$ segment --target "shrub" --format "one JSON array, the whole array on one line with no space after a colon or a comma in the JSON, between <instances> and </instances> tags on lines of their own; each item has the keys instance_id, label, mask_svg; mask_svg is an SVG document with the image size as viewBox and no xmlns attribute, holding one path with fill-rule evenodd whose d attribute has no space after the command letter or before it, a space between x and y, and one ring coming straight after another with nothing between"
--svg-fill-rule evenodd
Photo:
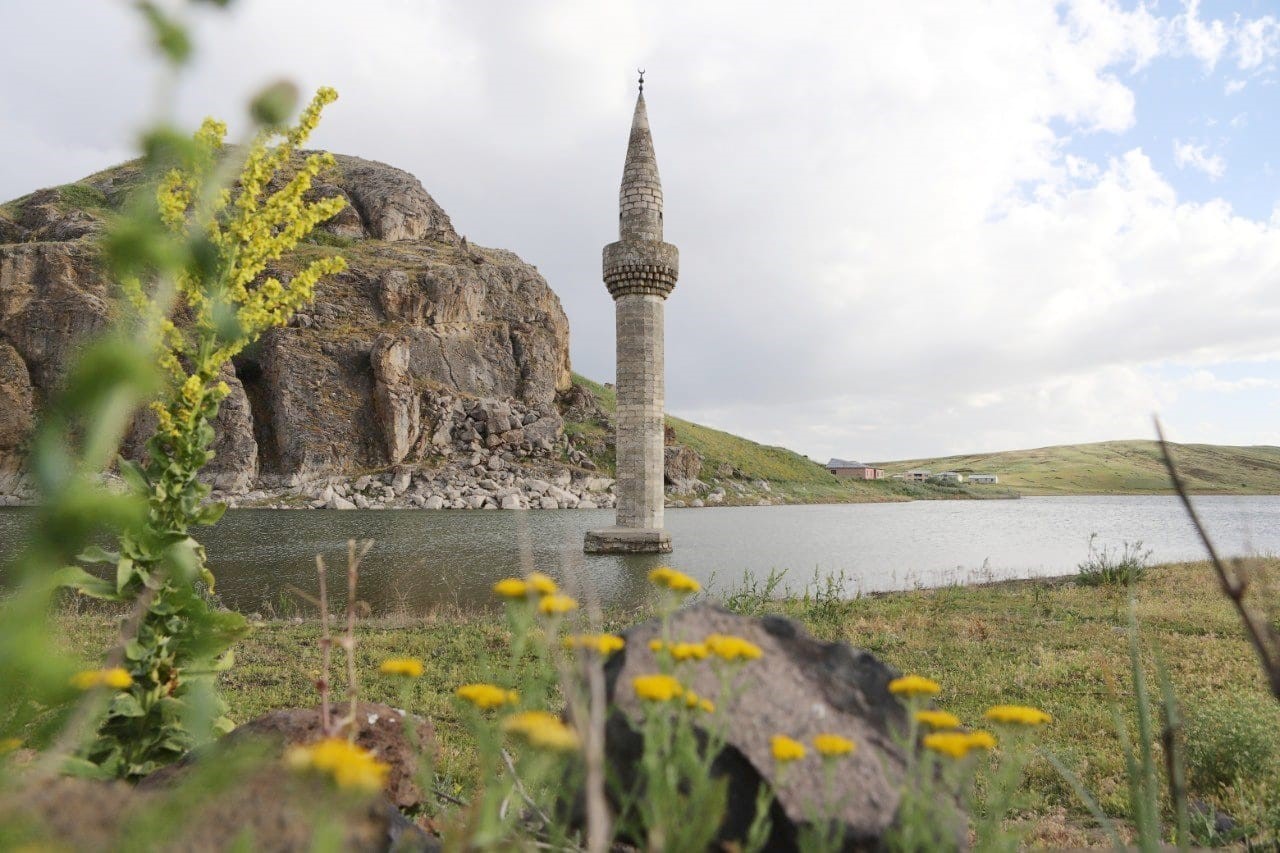
<instances>
[{"instance_id":1,"label":"shrub","mask_svg":"<svg viewBox=\"0 0 1280 853\"><path fill-rule=\"evenodd\" d=\"M1137 582L1148 567L1152 552L1149 548L1144 551L1142 541L1124 542L1121 547L1097 548L1097 533L1092 533L1089 538L1087 559L1078 565L1077 584L1085 586L1127 586Z\"/></svg>"},{"instance_id":2,"label":"shrub","mask_svg":"<svg viewBox=\"0 0 1280 853\"><path fill-rule=\"evenodd\" d=\"M1239 781L1252 782L1267 776L1269 766L1277 759L1275 736L1278 721L1275 704L1264 697L1248 695L1236 695L1209 700L1186 709L1186 753L1190 786L1203 793L1210 793Z\"/></svg>"}]
</instances>

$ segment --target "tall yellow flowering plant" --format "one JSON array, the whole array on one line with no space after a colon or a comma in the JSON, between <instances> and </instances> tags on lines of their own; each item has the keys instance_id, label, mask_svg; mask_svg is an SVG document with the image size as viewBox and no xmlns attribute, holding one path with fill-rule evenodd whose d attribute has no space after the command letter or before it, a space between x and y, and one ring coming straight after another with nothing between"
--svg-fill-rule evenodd
<instances>
[{"instance_id":1,"label":"tall yellow flowering plant","mask_svg":"<svg viewBox=\"0 0 1280 853\"><path fill-rule=\"evenodd\" d=\"M322 109L338 97L333 88L320 89L293 127L279 128L289 94L276 87L255 101L253 113L263 126L245 148L225 149L226 125L208 118L190 140L155 137L152 146L167 151L167 167L161 172L152 205L142 205L107 236L107 256L139 323L156 332L156 358L165 380L163 393L150 405L157 422L143 465L121 460L119 470L133 492L148 501L146 523L126 529L118 538L118 551L92 550L84 559L115 564L114 584L81 575L74 584L83 592L135 604L136 626L124 649L124 666L132 682L113 697L97 738L83 757L109 775L135 778L173 760L229 724L214 690L215 673L231 664L230 645L246 631L242 616L210 609L201 582L210 593L215 586L202 546L189 535L189 527L216 523L226 506L206 503L210 488L199 481L198 474L212 457L213 421L230 389L221 377L228 362L269 328L285 325L298 308L310 300L319 278L345 270L345 261L336 255L315 259L285 282L266 270L345 204L345 198L305 199L317 175L336 164L328 153L312 153L295 164L295 153L319 123ZM269 191L277 175L283 175L283 187Z\"/></svg>"}]
</instances>

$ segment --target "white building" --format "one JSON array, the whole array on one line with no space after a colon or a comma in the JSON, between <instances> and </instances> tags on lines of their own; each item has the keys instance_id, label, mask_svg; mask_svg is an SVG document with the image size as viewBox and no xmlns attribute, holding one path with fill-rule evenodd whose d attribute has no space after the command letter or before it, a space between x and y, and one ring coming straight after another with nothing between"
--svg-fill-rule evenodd
<instances>
[{"instance_id":1,"label":"white building","mask_svg":"<svg viewBox=\"0 0 1280 853\"><path fill-rule=\"evenodd\" d=\"M935 479L945 482L952 483L959 483L963 482L963 476L957 472L949 471L945 471L935 475Z\"/></svg>"},{"instance_id":2,"label":"white building","mask_svg":"<svg viewBox=\"0 0 1280 853\"><path fill-rule=\"evenodd\" d=\"M998 476L994 474L971 474L968 479L971 484L997 484L999 481Z\"/></svg>"}]
</instances>

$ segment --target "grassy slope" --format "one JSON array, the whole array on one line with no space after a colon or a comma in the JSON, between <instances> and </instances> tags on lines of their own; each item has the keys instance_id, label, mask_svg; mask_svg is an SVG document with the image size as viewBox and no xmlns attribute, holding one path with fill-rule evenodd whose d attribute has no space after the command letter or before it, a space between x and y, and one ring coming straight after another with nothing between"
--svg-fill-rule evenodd
<instances>
[{"instance_id":1,"label":"grassy slope","mask_svg":"<svg viewBox=\"0 0 1280 853\"><path fill-rule=\"evenodd\" d=\"M1001 483L1028 494L1168 493L1169 485L1155 441L1136 440L1050 447L1026 450L879 463L892 472L920 466L934 471L983 472L999 474ZM1280 493L1280 447L1259 446L1241 447L1189 444L1174 446L1174 458L1192 490L1203 493L1266 494Z\"/></svg>"},{"instance_id":2,"label":"grassy slope","mask_svg":"<svg viewBox=\"0 0 1280 853\"><path fill-rule=\"evenodd\" d=\"M690 447L703 456L702 480L724 481L716 473L722 464L741 472L740 481L767 480L772 487L771 498L781 498L791 502L865 502L907 500L915 498L938 498L971 497L966 490L932 485L915 485L892 481L867 482L837 479L820 464L785 448L762 445L738 436L668 415L666 422L675 432L678 443ZM574 381L592 392L606 412L613 413L616 409L616 395L614 390L575 374ZM597 424L569 424L566 428L571 434L594 438L604 437L604 430ZM997 488L986 493L995 496L1009 496ZM611 470L612 459L596 460ZM758 493L751 491L752 503Z\"/></svg>"},{"instance_id":3,"label":"grassy slope","mask_svg":"<svg viewBox=\"0 0 1280 853\"><path fill-rule=\"evenodd\" d=\"M750 612L780 611L803 621L819 636L866 648L897 669L931 675L943 685L940 705L979 725L983 709L994 703L1031 703L1053 713L1055 721L1036 737L1082 777L1110 815L1127 813L1124 767L1112 721L1112 694L1116 691L1131 730L1137 731L1128 684L1127 602L1124 590L1080 587L1065 581L1037 581L884 594L844 602L821 595L775 603L739 596L735 605ZM1215 587L1206 563L1156 567L1135 588L1148 674L1155 679L1154 649L1160 648L1185 713L1194 720L1208 708L1234 708L1271 733L1280 727L1280 706L1267 697L1256 659L1244 640L1237 619ZM410 708L433 719L442 756L437 772L460 783L459 793L474 774L474 745L450 692L459 684L486 678L485 659L506 660L506 622L489 614L448 613L425 618L362 622L358 650L364 698ZM315 704L312 680L319 674L318 624L311 620L300 624L284 621L261 624L237 648L237 665L222 678L234 719L243 721L275 708ZM1032 837L1043 845L1066 848L1101 842L1080 802L1046 762L1036 759L1015 805ZM1225 809L1244 825L1280 832L1280 763L1273 756L1252 769L1250 779L1223 790L1200 784L1192 767L1193 793ZM58 625L72 647L91 659L111 642L111 621L100 616L66 614ZM402 703L399 686L371 674L381 659L404 654L423 658L427 670ZM634 612L609 614L605 626L614 630L648 616L645 605ZM1192 724L1192 737L1211 737Z\"/></svg>"}]
</instances>

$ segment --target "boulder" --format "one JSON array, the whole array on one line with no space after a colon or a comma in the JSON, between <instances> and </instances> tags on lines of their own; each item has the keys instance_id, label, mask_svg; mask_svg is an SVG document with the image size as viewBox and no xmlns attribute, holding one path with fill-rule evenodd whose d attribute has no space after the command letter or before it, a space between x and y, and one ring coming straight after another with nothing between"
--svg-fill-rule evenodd
<instances>
[{"instance_id":1,"label":"boulder","mask_svg":"<svg viewBox=\"0 0 1280 853\"><path fill-rule=\"evenodd\" d=\"M888 692L888 682L898 674L871 654L842 643L823 642L811 637L799 623L777 616L755 618L737 615L713 605L702 604L677 611L670 619L671 641L700 641L713 632L741 637L761 647L763 657L740 666L725 693L714 660L681 663L678 675L687 687L715 701L726 724L725 747L712 764L712 772L729 778L728 809L720 833L722 839L742 838L754 815L757 789L763 780L776 792L772 833L766 850L796 850L797 829L818 810L825 780L820 757L812 750L780 776L771 753L771 736L781 733L810 744L817 733L835 733L855 741L857 748L832 776L828 802L835 802L848 849L875 849L895 820L905 768L905 753L897 742L907 730L904 706ZM616 771L626 779L643 746L639 731L645 709L631 686L633 677L658 671L650 641L661 637L661 623L655 619L625 631L626 648L608 660L605 669L607 693L612 705L606 729L606 756Z\"/></svg>"},{"instance_id":2,"label":"boulder","mask_svg":"<svg viewBox=\"0 0 1280 853\"><path fill-rule=\"evenodd\" d=\"M32 386L26 365L16 350L0 339L0 471L16 471L20 466L22 449L34 424L34 403Z\"/></svg>"},{"instance_id":3,"label":"boulder","mask_svg":"<svg viewBox=\"0 0 1280 853\"><path fill-rule=\"evenodd\" d=\"M403 460L417 439L420 427L420 402L411 380L409 370L410 348L407 340L384 333L376 339L369 355L375 380L374 395L375 410L382 430L388 461L395 464Z\"/></svg>"},{"instance_id":4,"label":"boulder","mask_svg":"<svg viewBox=\"0 0 1280 853\"><path fill-rule=\"evenodd\" d=\"M700 454L690 448L680 445L669 445L664 448L664 478L667 485L680 492L691 491L700 474L703 460Z\"/></svg>"}]
</instances>

